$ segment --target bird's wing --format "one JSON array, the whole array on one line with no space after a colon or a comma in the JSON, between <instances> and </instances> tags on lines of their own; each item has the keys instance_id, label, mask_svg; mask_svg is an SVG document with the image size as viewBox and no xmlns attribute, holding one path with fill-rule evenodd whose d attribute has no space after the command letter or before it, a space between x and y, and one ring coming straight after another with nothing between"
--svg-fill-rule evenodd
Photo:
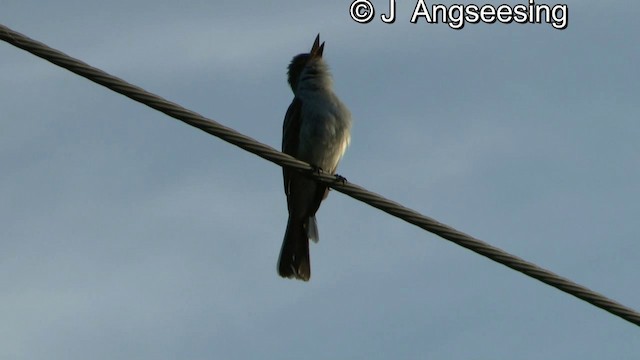
<instances>
[{"instance_id":1,"label":"bird's wing","mask_svg":"<svg viewBox=\"0 0 640 360\"><path fill-rule=\"evenodd\" d=\"M297 156L299 141L301 121L301 116L302 102L299 98L295 97L287 110L283 125L282 152L297 158ZM295 170L283 167L283 174L285 194L289 195L289 187L292 175Z\"/></svg>"}]
</instances>

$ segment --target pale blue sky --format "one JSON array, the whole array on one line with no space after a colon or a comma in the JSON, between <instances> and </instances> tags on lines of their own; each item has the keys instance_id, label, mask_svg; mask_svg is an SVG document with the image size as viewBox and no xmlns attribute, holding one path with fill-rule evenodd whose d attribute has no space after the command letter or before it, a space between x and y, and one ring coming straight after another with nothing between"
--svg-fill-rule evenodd
<instances>
[{"instance_id":1,"label":"pale blue sky","mask_svg":"<svg viewBox=\"0 0 640 360\"><path fill-rule=\"evenodd\" d=\"M636 359L640 351L639 327L333 191L318 213L321 241L311 247L312 278L309 284L280 279L275 268L287 218L280 168L13 47L0 42L0 250L0 358L5 359L328 359ZM353 142L338 170L346 178L640 310L639 268L640 157L638 16L640 4L628 2L569 1L569 29L560 32L549 25L469 25L458 32L445 25L408 24L414 2L399 2L395 24L357 24L348 17L348 1L315 3L284 1L277 9L262 2L214 1L7 1L2 4L1 23L277 148L280 142L282 119L292 96L285 77L290 57L309 49L318 31L326 42L325 55L334 75L335 89L354 114ZM387 1L372 1L383 9Z\"/></svg>"}]
</instances>

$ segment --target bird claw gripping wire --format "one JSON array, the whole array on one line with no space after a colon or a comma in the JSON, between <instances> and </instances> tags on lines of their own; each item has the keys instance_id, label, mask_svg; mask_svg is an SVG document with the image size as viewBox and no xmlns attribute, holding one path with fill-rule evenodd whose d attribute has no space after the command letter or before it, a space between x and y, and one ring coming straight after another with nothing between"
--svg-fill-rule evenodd
<instances>
[{"instance_id":1,"label":"bird claw gripping wire","mask_svg":"<svg viewBox=\"0 0 640 360\"><path fill-rule=\"evenodd\" d=\"M324 171L321 167L313 165L309 165L311 166L311 172L316 175L321 175L319 174L324 173Z\"/></svg>"},{"instance_id":2,"label":"bird claw gripping wire","mask_svg":"<svg viewBox=\"0 0 640 360\"><path fill-rule=\"evenodd\" d=\"M346 185L347 181L347 179L339 174L335 174L336 179L335 182L339 182L343 185Z\"/></svg>"},{"instance_id":3,"label":"bird claw gripping wire","mask_svg":"<svg viewBox=\"0 0 640 360\"><path fill-rule=\"evenodd\" d=\"M335 177L334 183L340 182L343 186L347 183L347 179L339 174L333 174ZM311 172L316 175L319 175L326 172L322 169L323 168L314 165L310 165L312 169Z\"/></svg>"}]
</instances>

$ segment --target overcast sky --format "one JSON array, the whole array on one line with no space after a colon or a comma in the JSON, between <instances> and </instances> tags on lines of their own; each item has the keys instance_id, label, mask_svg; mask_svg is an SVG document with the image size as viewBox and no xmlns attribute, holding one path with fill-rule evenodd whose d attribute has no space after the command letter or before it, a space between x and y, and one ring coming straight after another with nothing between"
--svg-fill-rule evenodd
<instances>
[{"instance_id":1,"label":"overcast sky","mask_svg":"<svg viewBox=\"0 0 640 360\"><path fill-rule=\"evenodd\" d=\"M312 280L307 283L281 279L275 269L287 218L281 168L5 43L0 45L0 359L395 359L637 359L640 349L639 328L584 302L336 192L332 192L318 213L321 243L311 246ZM638 43L640 6L635 2L569 1L569 26L557 31L549 24L477 24L454 30L445 24L409 23L415 2L398 1L395 24L383 24L378 17L388 5L384 0L372 0L379 10L370 24L358 24L349 17L349 1L316 2L282 1L275 7L259 1L59 1L3 0L0 23L279 149L282 120L293 95L286 82L286 67L293 56L309 50L317 32L326 43L325 55L334 76L335 90L354 115L352 143L337 171L351 181L640 310L640 227L640 143Z\"/></svg>"}]
</instances>

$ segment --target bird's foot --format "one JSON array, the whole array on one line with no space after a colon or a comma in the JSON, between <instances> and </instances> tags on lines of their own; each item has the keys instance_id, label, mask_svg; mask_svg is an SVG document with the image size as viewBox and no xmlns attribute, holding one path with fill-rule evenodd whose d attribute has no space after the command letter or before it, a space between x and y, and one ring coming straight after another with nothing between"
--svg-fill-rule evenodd
<instances>
[{"instance_id":1,"label":"bird's foot","mask_svg":"<svg viewBox=\"0 0 640 360\"><path fill-rule=\"evenodd\" d=\"M324 171L321 167L313 165L310 165L312 169L311 172L317 175L321 175L319 174L324 173Z\"/></svg>"},{"instance_id":2,"label":"bird's foot","mask_svg":"<svg viewBox=\"0 0 640 360\"><path fill-rule=\"evenodd\" d=\"M344 185L345 185L347 181L347 179L339 174L335 174L336 178L336 182L341 182L343 186Z\"/></svg>"}]
</instances>

